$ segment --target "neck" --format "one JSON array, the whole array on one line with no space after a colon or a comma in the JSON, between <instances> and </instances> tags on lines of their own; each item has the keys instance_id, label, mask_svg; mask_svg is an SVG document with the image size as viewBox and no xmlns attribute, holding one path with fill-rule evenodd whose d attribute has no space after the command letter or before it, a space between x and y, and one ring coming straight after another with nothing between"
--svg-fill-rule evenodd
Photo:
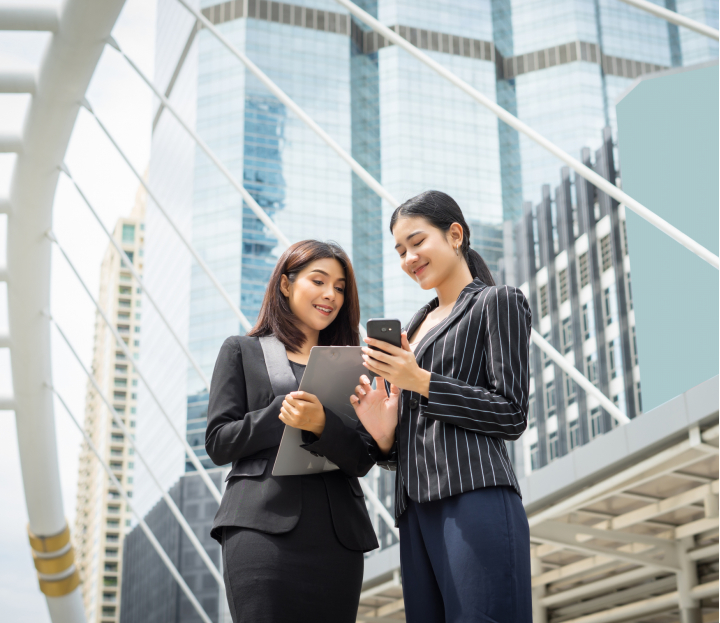
<instances>
[{"instance_id":1,"label":"neck","mask_svg":"<svg viewBox=\"0 0 720 623\"><path fill-rule=\"evenodd\" d=\"M317 346L319 341L319 331L308 328L310 327L303 326L301 329L306 337L305 341L300 350L300 354L305 358L309 357L311 349L315 346Z\"/></svg>"},{"instance_id":2,"label":"neck","mask_svg":"<svg viewBox=\"0 0 720 623\"><path fill-rule=\"evenodd\" d=\"M474 280L466 263L462 262L460 266L454 271L440 284L435 289L438 297L439 307L443 307L454 304L457 299L464 288Z\"/></svg>"}]
</instances>

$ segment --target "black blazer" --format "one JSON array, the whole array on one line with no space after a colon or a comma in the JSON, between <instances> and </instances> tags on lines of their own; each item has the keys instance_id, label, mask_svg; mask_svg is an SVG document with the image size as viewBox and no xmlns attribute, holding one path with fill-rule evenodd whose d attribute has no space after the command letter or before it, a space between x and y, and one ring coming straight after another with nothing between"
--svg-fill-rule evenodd
<instances>
[{"instance_id":1,"label":"black blazer","mask_svg":"<svg viewBox=\"0 0 720 623\"><path fill-rule=\"evenodd\" d=\"M426 334L415 349L415 356L422 368L431 372L429 398L406 390L401 393L395 445L389 458L397 463L395 512L397 518L406 510L409 498L417 502L437 500L482 487L508 485L521 494L504 441L517 439L526 428L529 396L529 344L531 325L531 310L522 290L509 286L488 286L476 279L463 289L449 316ZM418 311L407 327L408 336L412 336L430 311L438 306L437 297Z\"/></svg>"},{"instance_id":2,"label":"black blazer","mask_svg":"<svg viewBox=\"0 0 720 623\"><path fill-rule=\"evenodd\" d=\"M278 418L285 395L274 396L262 349L258 337L235 336L227 339L222 346L214 368L209 397L206 451L216 465L232 464L225 491L211 530L212 538L221 541L223 526L246 527L274 534L291 531L299 520L302 503L302 480L321 476L326 486L335 531L341 543L350 550L371 551L379 546L365 504L364 496L357 478L365 475L372 467L380 450L361 425L354 430L348 427L332 411L326 410L326 426L320 438L310 433L303 436L308 442L303 447L333 461L341 469L317 475L272 477L271 473L285 426Z\"/></svg>"}]
</instances>

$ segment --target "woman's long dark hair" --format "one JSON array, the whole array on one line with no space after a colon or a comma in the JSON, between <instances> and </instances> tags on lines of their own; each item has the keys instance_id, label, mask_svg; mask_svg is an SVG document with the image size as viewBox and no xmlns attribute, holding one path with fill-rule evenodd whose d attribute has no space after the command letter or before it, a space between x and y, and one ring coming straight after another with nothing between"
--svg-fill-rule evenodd
<instances>
[{"instance_id":1,"label":"woman's long dark hair","mask_svg":"<svg viewBox=\"0 0 720 623\"><path fill-rule=\"evenodd\" d=\"M337 260L343 267L345 275L344 301L334 321L325 329L320 332L318 344L322 346L359 346L359 335L360 309L357 288L353 269L349 257L340 246L332 242L322 242L315 240L304 240L291 245L280 257L270 278L256 324L247 335L260 337L274 334L290 352L298 353L306 339L304 334L296 325L296 318L280 288L282 274L286 275L291 283L295 281L299 273L311 263L318 260L331 258Z\"/></svg>"},{"instance_id":2,"label":"woman's long dark hair","mask_svg":"<svg viewBox=\"0 0 720 623\"><path fill-rule=\"evenodd\" d=\"M470 229L458 204L448 194L434 190L428 190L410 199L394 210L390 223L390 233L400 217L421 217L427 220L430 224L444 232L448 231L453 223L461 224L463 231L462 252L473 278L479 278L485 285L495 285L492 275L483 258L474 250L470 246Z\"/></svg>"}]
</instances>

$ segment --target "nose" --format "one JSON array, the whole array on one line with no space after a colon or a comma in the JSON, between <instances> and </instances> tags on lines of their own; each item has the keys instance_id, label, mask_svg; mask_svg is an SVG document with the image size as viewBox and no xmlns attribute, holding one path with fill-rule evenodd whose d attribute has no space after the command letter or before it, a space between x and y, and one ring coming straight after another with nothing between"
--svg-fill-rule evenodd
<instances>
[{"instance_id":1,"label":"nose","mask_svg":"<svg viewBox=\"0 0 720 623\"><path fill-rule=\"evenodd\" d=\"M323 298L329 301L334 301L336 293L335 288L331 283L325 290L323 296Z\"/></svg>"},{"instance_id":2,"label":"nose","mask_svg":"<svg viewBox=\"0 0 720 623\"><path fill-rule=\"evenodd\" d=\"M418 255L410 252L411 251L406 251L405 257L404 260L405 264L408 268L412 267L413 264L417 262L418 258Z\"/></svg>"}]
</instances>

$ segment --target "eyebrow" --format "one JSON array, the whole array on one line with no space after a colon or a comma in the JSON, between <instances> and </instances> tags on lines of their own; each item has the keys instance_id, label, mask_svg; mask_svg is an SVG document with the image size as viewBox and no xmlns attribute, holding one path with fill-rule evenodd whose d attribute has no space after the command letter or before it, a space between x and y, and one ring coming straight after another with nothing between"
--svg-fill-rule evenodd
<instances>
[{"instance_id":1,"label":"eyebrow","mask_svg":"<svg viewBox=\"0 0 720 623\"><path fill-rule=\"evenodd\" d=\"M320 273L328 277L330 277L330 275L326 272L320 269L313 269L310 274L315 273ZM337 279L341 281L346 281L345 277L343 277L341 278Z\"/></svg>"},{"instance_id":2,"label":"eyebrow","mask_svg":"<svg viewBox=\"0 0 720 623\"><path fill-rule=\"evenodd\" d=\"M408 241L412 239L415 236L419 234L426 233L421 230L418 230L414 232L407 236L406 240ZM402 243L397 243L394 248L398 250L398 247L402 246Z\"/></svg>"}]
</instances>

